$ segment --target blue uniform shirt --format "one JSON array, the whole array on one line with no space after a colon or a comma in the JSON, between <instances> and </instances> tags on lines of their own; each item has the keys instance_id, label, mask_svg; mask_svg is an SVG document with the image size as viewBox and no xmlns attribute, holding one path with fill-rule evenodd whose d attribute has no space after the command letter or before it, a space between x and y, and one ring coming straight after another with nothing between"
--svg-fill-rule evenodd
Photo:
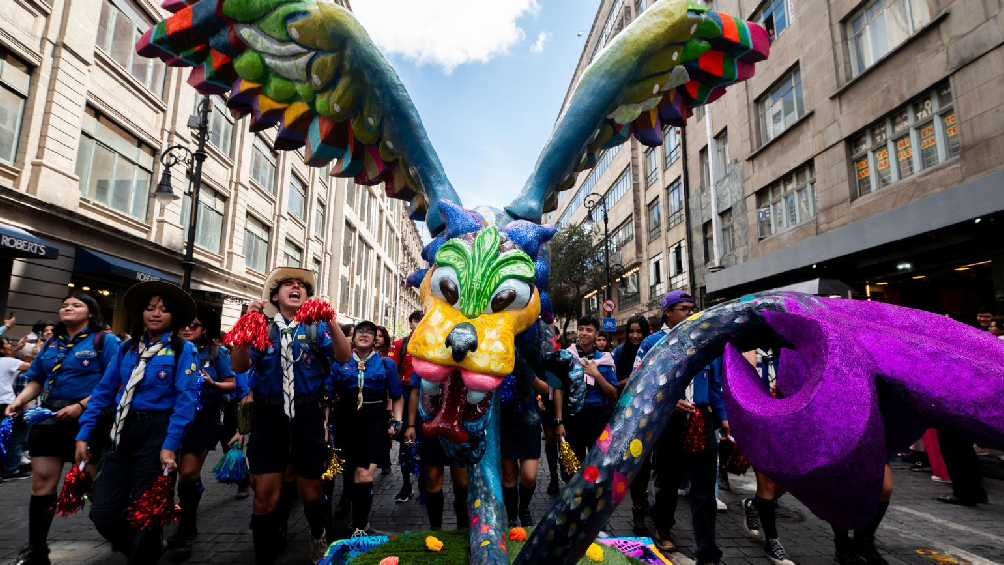
<instances>
[{"instance_id":1,"label":"blue uniform shirt","mask_svg":"<svg viewBox=\"0 0 1004 565\"><path fill-rule=\"evenodd\" d=\"M329 382L330 368L337 364L332 347L333 342L327 322L318 322L315 347L311 347L307 326L300 324L293 331L292 349L294 364L294 380L295 394L305 396L324 393ZM283 373L280 341L274 334L267 351L263 352L251 349L251 368L249 372L249 384L256 398L266 398L275 399L283 397ZM270 327L275 334L274 323L270 322Z\"/></svg>"},{"instance_id":2,"label":"blue uniform shirt","mask_svg":"<svg viewBox=\"0 0 1004 565\"><path fill-rule=\"evenodd\" d=\"M235 378L236 389L231 395L231 400L241 401L242 400L249 395L251 391L249 383L250 370L238 373L236 373Z\"/></svg>"},{"instance_id":3,"label":"blue uniform shirt","mask_svg":"<svg viewBox=\"0 0 1004 565\"><path fill-rule=\"evenodd\" d=\"M723 370L721 358L718 358L695 375L693 382L693 404L700 406L710 406L719 422L723 421L728 419L723 396ZM645 356L668 336L669 330L664 327L663 331L656 332L646 337L639 348L635 361L635 366L640 365ZM673 401L683 398L682 395Z\"/></svg>"},{"instance_id":4,"label":"blue uniform shirt","mask_svg":"<svg viewBox=\"0 0 1004 565\"><path fill-rule=\"evenodd\" d=\"M384 400L389 396L393 401L401 398L403 391L396 364L388 358L376 354L366 362L363 387L364 401L368 402ZM358 391L358 364L354 357L347 362L335 365L332 373L334 390L348 398L354 398Z\"/></svg>"},{"instance_id":5,"label":"blue uniform shirt","mask_svg":"<svg viewBox=\"0 0 1004 565\"><path fill-rule=\"evenodd\" d=\"M78 401L90 395L100 380L105 370L118 357L120 340L112 334L106 334L103 338L102 350L99 354L94 343L97 332L93 332L66 351L61 351L56 339L51 340L48 345L39 356L35 358L25 375L25 379L48 387L46 393L48 399L62 401ZM56 371L54 381L52 370L61 361L61 367Z\"/></svg>"},{"instance_id":6,"label":"blue uniform shirt","mask_svg":"<svg viewBox=\"0 0 1004 565\"><path fill-rule=\"evenodd\" d=\"M584 406L610 406L614 403L603 394L598 385L592 385L587 387L587 391ZM597 367L600 373L607 381L611 385L615 386L619 383L614 366L602 365ZM598 360L604 356L603 352L594 350L591 357L593 360ZM584 378L589 376L584 374Z\"/></svg>"},{"instance_id":7,"label":"blue uniform shirt","mask_svg":"<svg viewBox=\"0 0 1004 565\"><path fill-rule=\"evenodd\" d=\"M195 416L202 379L198 372L199 361L196 346L184 341L177 364L174 358L179 354L171 346L171 331L159 337L164 346L155 356L148 361L143 379L135 389L130 411L171 412L167 433L162 448L176 452L180 447L186 428ZM104 410L116 408L131 374L139 361L138 350L127 343L106 370L100 382L94 390L85 412L80 418L80 429L76 439L88 442Z\"/></svg>"},{"instance_id":8,"label":"blue uniform shirt","mask_svg":"<svg viewBox=\"0 0 1004 565\"><path fill-rule=\"evenodd\" d=\"M211 356L214 345L205 345L198 348L199 370L206 373L216 382L221 382L227 379L234 379L235 375L232 365L230 351L224 346L216 346L217 352L215 363ZM224 400L224 393L213 387L203 386L201 398L200 407L218 405Z\"/></svg>"}]
</instances>

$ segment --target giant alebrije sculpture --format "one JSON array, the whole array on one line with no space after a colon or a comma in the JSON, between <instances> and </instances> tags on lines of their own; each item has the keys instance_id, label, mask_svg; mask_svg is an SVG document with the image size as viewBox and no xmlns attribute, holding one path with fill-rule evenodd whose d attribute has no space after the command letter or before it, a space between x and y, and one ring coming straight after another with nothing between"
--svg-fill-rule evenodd
<instances>
[{"instance_id":1,"label":"giant alebrije sculpture","mask_svg":"<svg viewBox=\"0 0 1004 565\"><path fill-rule=\"evenodd\" d=\"M435 237L423 252L429 268L413 275L427 313L408 345L423 383L420 411L427 434L440 437L450 452L470 463L470 563L508 564L500 480L497 386L515 370L519 337L530 333L540 315L549 316L547 243L555 231L539 224L543 213L556 208L558 192L574 187L577 174L592 167L603 152L633 136L646 146L660 145L664 126L682 126L694 108L722 96L726 85L752 77L754 63L767 57L770 42L762 27L679 0L658 0L607 44L585 71L518 198L501 213L483 216L463 208L426 134L419 115L397 75L350 12L331 2L279 0L166 0L163 6L174 14L148 31L136 46L141 55L160 58L172 66L194 66L188 82L203 94L224 95L234 116L248 116L252 131L277 127L275 149L303 149L305 161L363 185L383 184L388 195L408 202L412 218L425 221ZM697 314L676 328L647 356L623 394L608 429L517 556L518 563L575 563L624 497L631 480L667 422L674 398L709 361L724 354L728 372L727 397L736 434L756 467L776 479L822 517L839 526L853 526L876 509L886 454L932 424L962 427L986 445L1004 446L1004 344L944 318L884 305L783 294L750 296ZM738 351L769 345L784 346L779 383L786 400L771 399L757 387Z\"/></svg>"}]
</instances>

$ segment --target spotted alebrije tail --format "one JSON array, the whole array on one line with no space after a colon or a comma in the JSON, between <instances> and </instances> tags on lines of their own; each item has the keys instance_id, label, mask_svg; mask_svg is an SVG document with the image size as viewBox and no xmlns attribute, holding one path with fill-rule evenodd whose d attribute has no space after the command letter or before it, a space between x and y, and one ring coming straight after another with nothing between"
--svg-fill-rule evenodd
<instances>
[{"instance_id":1,"label":"spotted alebrije tail","mask_svg":"<svg viewBox=\"0 0 1004 565\"><path fill-rule=\"evenodd\" d=\"M226 95L229 108L236 117L249 116L252 132L278 126L274 147L279 150L304 149L305 163L316 167L329 166L333 176L351 178L363 186L383 183L388 196L407 201L412 218L421 220L442 201L460 203L424 130L420 117L398 76L351 13L334 3L290 0L168 0L162 5L173 14L147 31L136 45L141 56L160 58L169 65L194 67L188 82L203 94ZM439 214L433 212L427 220L433 234L440 232Z\"/></svg>"}]
</instances>

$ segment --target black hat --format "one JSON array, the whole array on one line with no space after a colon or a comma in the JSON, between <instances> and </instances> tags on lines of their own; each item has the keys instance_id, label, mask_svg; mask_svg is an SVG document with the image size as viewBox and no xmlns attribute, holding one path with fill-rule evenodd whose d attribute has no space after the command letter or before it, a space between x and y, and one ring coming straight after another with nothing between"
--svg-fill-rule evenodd
<instances>
[{"instance_id":1,"label":"black hat","mask_svg":"<svg viewBox=\"0 0 1004 565\"><path fill-rule=\"evenodd\" d=\"M375 334L376 334L378 329L376 324L371 321L366 320L360 322L354 326L353 330L353 334L362 330L368 330Z\"/></svg>"},{"instance_id":2,"label":"black hat","mask_svg":"<svg viewBox=\"0 0 1004 565\"><path fill-rule=\"evenodd\" d=\"M175 305L176 311L172 311L172 326L176 328L184 327L197 317L197 308L195 302L191 296L177 285L164 281L148 281L135 284L126 291L124 298L124 303L127 311L132 315L137 312L142 312L147 306L151 297L158 296L165 298Z\"/></svg>"}]
</instances>

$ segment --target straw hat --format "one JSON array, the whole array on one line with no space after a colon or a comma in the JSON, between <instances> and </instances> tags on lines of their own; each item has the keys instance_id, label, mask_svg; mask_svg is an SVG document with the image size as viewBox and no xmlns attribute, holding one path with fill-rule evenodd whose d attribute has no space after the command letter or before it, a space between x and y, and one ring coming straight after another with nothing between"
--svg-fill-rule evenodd
<instances>
[{"instance_id":1,"label":"straw hat","mask_svg":"<svg viewBox=\"0 0 1004 565\"><path fill-rule=\"evenodd\" d=\"M262 299L265 303L264 314L271 319L278 311L276 307L270 302L271 295L280 285L283 281L290 280L300 280L307 288L308 297L313 296L317 285L316 274L312 271L305 269L294 267L279 267L272 270L267 277L263 289Z\"/></svg>"}]
</instances>

